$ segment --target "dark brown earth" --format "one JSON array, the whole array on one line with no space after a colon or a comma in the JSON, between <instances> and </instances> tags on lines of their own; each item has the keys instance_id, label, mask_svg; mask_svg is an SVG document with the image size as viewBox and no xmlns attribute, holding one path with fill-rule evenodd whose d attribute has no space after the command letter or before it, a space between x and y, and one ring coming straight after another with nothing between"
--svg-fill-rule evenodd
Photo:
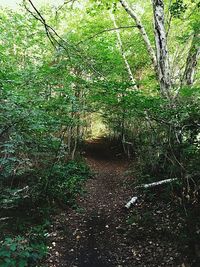
<instances>
[{"instance_id":1,"label":"dark brown earth","mask_svg":"<svg viewBox=\"0 0 200 267\"><path fill-rule=\"evenodd\" d=\"M93 178L88 180L85 185L85 193L77 199L77 207L73 209L67 208L53 218L53 222L49 236L50 247L50 251L47 263L47 267L146 267L157 267L161 266L168 267L182 267L186 266L181 259L179 240L179 234L182 223L177 213L168 201L160 200L157 192L158 201L152 200L146 197L143 193L139 195L138 203L128 210L123 207L130 198L138 193L131 189L130 183L134 184L134 178L130 175L129 168L129 162L118 153L114 146L103 139L90 142L86 145L85 152L85 157L92 171L95 173Z\"/></svg>"}]
</instances>

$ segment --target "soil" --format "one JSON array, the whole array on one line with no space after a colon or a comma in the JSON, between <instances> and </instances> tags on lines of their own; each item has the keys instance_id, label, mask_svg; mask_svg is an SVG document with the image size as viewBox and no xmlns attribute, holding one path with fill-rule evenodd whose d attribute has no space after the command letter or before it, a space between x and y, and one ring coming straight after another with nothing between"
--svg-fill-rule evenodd
<instances>
[{"instance_id":1,"label":"soil","mask_svg":"<svg viewBox=\"0 0 200 267\"><path fill-rule=\"evenodd\" d=\"M59 214L52 218L53 223L49 235L49 256L46 265L50 267L143 267L160 267L158 266L171 267L186 266L181 258L179 238L182 223L177 212L168 200L160 199L158 190L155 192L152 198L143 193L139 193L134 190L134 178L129 169L130 162L117 150L115 145L103 139L99 139L87 143L85 150L85 156L86 160L94 174L92 178L86 181L84 193L77 200L77 206L72 209L67 208L62 210ZM130 198L135 195L139 196L138 202L130 209L126 210L125 205Z\"/></svg>"}]
</instances>

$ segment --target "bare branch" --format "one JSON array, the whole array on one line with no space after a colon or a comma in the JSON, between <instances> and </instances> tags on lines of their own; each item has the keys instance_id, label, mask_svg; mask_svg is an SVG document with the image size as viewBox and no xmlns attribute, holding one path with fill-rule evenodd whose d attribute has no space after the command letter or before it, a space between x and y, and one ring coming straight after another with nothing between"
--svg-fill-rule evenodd
<instances>
[{"instance_id":1,"label":"bare branch","mask_svg":"<svg viewBox=\"0 0 200 267\"><path fill-rule=\"evenodd\" d=\"M46 33L47 36L54 48L61 47L66 51L69 59L71 60L70 52L75 51L77 56L79 56L82 60L85 63L97 74L105 79L106 79L100 72L95 69L93 65L89 62L87 61L89 60L87 56L84 56L82 55L83 51L80 51L77 46L78 45L75 46L71 44L64 39L49 25L48 25L46 21L40 12L35 6L31 0L27 0L30 4L34 10L36 14L27 8L26 4L25 3L26 0L24 0L24 5L26 9L33 17L41 22L44 26ZM69 53L69 48L71 48L71 50ZM58 40L56 39L57 37L58 39Z\"/></svg>"},{"instance_id":2,"label":"bare branch","mask_svg":"<svg viewBox=\"0 0 200 267\"><path fill-rule=\"evenodd\" d=\"M31 0L28 0L28 1L37 15L36 15L29 9L27 7L24 3L24 5L26 9L33 17L41 22L44 26L46 34L52 45L56 48L56 44L57 45L63 48L67 53L69 58L70 58L70 55L68 49L62 43L58 42L54 35L60 39L61 41L69 46L68 42L65 40L60 36L58 34L51 26L46 23L46 21L42 15L39 11L35 6ZM25 1L24 2L25 4Z\"/></svg>"},{"instance_id":3,"label":"bare branch","mask_svg":"<svg viewBox=\"0 0 200 267\"><path fill-rule=\"evenodd\" d=\"M71 6L72 9L73 5L76 0L70 0L68 1L64 1L64 2L61 6L60 5L56 11L56 16L57 16L59 11L66 5L70 3L72 3Z\"/></svg>"}]
</instances>

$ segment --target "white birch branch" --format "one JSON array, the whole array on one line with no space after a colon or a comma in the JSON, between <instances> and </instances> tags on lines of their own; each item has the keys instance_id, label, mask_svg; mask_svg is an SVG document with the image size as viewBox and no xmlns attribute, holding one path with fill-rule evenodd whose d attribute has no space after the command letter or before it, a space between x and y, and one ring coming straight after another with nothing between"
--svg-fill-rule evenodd
<instances>
[{"instance_id":1,"label":"white birch branch","mask_svg":"<svg viewBox=\"0 0 200 267\"><path fill-rule=\"evenodd\" d=\"M148 184L143 184L135 187L137 188L135 189L140 188L148 188L153 187L164 184L174 182L172 181L176 181L179 179L175 178L171 178L173 179L167 179L156 182L155 182Z\"/></svg>"},{"instance_id":2,"label":"white birch branch","mask_svg":"<svg viewBox=\"0 0 200 267\"><path fill-rule=\"evenodd\" d=\"M148 184L143 184L135 187L136 189L143 188L148 188L155 187L159 185L170 183L179 180L176 178L172 178L174 179L167 179L156 182L155 182ZM132 197L130 201L128 202L127 203L125 206L128 210L133 204L135 204L138 199L138 197Z\"/></svg>"},{"instance_id":3,"label":"white birch branch","mask_svg":"<svg viewBox=\"0 0 200 267\"><path fill-rule=\"evenodd\" d=\"M126 68L129 75L129 77L131 81L134 85L133 87L134 89L138 89L138 88L131 69L128 61L123 48L123 45L120 34L118 30L115 31L117 36L118 42L118 43L122 56L123 57ZM114 14L110 12L110 16L112 21L113 21L113 24L116 29L118 28L118 26L116 22L115 16Z\"/></svg>"},{"instance_id":4,"label":"white birch branch","mask_svg":"<svg viewBox=\"0 0 200 267\"><path fill-rule=\"evenodd\" d=\"M13 194L13 196L16 196L20 193L26 191L26 193L29 189L29 186L25 186L24 188L16 190Z\"/></svg>"},{"instance_id":5,"label":"white birch branch","mask_svg":"<svg viewBox=\"0 0 200 267\"><path fill-rule=\"evenodd\" d=\"M120 0L120 2L122 6L128 14L132 17L136 24L140 32L145 44L149 54L155 70L157 75L157 61L155 52L151 44L150 40L146 31L140 19L134 10L130 7L126 1L127 0Z\"/></svg>"},{"instance_id":6,"label":"white birch branch","mask_svg":"<svg viewBox=\"0 0 200 267\"><path fill-rule=\"evenodd\" d=\"M137 202L138 197L132 197L130 201L124 206L128 209L134 204L135 204L136 200Z\"/></svg>"},{"instance_id":7,"label":"white birch branch","mask_svg":"<svg viewBox=\"0 0 200 267\"><path fill-rule=\"evenodd\" d=\"M5 221L11 219L13 218L11 217L2 217L4 218L0 218L0 221Z\"/></svg>"}]
</instances>

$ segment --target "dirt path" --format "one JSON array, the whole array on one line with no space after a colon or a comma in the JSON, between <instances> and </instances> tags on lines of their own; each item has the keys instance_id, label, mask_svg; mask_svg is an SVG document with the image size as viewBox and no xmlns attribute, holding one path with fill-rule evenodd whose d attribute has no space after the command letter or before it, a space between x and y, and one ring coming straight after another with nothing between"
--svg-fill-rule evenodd
<instances>
[{"instance_id":1,"label":"dirt path","mask_svg":"<svg viewBox=\"0 0 200 267\"><path fill-rule=\"evenodd\" d=\"M167 267L178 266L180 255L177 249L176 238L173 233L170 234L170 223L175 214L170 210L166 217L167 206L162 203L149 210L149 206L142 201L137 206L137 212L133 214L124 209L124 205L133 193L130 189L125 186L124 181L131 178L126 176L126 172L128 168L128 162L119 155L111 145L103 140L98 140L87 144L85 157L88 163L95 174L93 179L89 179L86 183L85 188L85 194L78 199L77 208L66 211L64 211L55 218L52 227L50 256L48 260L47 266L52 267L128 267L163 266ZM147 227L142 223L146 219ZM154 219L159 221L154 223ZM142 216L146 213L146 217ZM153 224L149 225L149 221Z\"/></svg>"}]
</instances>

